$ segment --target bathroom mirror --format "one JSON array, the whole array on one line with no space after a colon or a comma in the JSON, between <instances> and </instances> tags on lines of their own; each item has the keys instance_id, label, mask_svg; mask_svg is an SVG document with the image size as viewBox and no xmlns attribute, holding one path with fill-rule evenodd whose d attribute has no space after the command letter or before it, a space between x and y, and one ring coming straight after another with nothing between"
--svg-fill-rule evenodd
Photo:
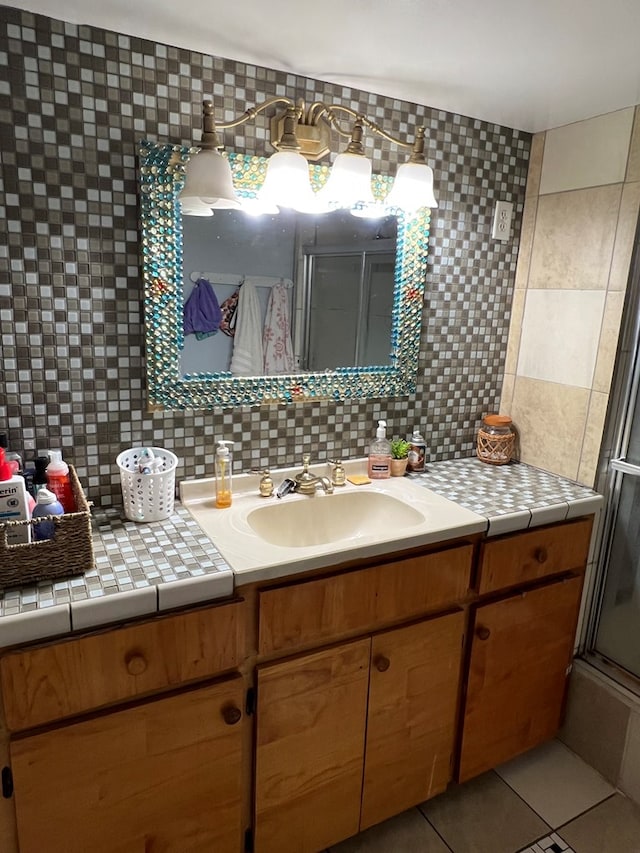
<instances>
[{"instance_id":1,"label":"bathroom mirror","mask_svg":"<svg viewBox=\"0 0 640 853\"><path fill-rule=\"evenodd\" d=\"M352 264L364 269L367 263L393 269L393 286L387 304L377 312L391 315L363 323L372 330L361 356L343 356L354 363L322 367L323 361L304 369L310 351L307 345L296 372L280 375L235 376L227 369L203 369L198 361L184 361L185 343L183 316L185 295L193 285L191 266L212 267L215 272L225 267L213 248L211 264L200 260L185 265L185 228L200 230L227 211L220 211L192 227L189 217L182 217L177 197L184 181L184 167L194 148L141 142L139 150L140 162L139 175L142 263L145 304L145 336L149 409L207 409L305 400L367 398L403 395L414 392L419 348L429 229L429 208L408 217L398 212L394 244L389 242L387 233L382 234L387 254L367 259L364 255ZM264 180L267 159L230 153L229 159L238 196L253 198ZM300 320L304 303L307 318L312 299L307 287L300 287L291 304L299 310L291 316L299 356L310 332ZM320 249L319 257L305 262L318 264L335 288L363 287L350 282L335 260ZM372 183L375 198L384 198L390 189L391 177L375 176ZM328 166L310 166L311 182L316 190L327 180ZM316 339L322 340L332 333L318 312ZM241 229L244 216L250 228L250 216L236 213L233 226ZM243 270L237 271L238 285L243 280ZM380 358L381 364L363 363ZM228 280L233 284L233 274L227 272ZM327 216L348 216L344 213Z\"/></svg>"}]
</instances>

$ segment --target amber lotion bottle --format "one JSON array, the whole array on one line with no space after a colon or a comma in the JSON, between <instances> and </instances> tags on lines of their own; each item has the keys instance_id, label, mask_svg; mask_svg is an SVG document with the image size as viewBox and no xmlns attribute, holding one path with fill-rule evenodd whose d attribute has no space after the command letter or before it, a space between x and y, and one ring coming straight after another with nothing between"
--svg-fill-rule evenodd
<instances>
[{"instance_id":1,"label":"amber lotion bottle","mask_svg":"<svg viewBox=\"0 0 640 853\"><path fill-rule=\"evenodd\" d=\"M215 481L216 495L215 504L217 508L227 508L231 506L232 502L232 455L231 450L235 442L231 441L219 440L215 460Z\"/></svg>"}]
</instances>

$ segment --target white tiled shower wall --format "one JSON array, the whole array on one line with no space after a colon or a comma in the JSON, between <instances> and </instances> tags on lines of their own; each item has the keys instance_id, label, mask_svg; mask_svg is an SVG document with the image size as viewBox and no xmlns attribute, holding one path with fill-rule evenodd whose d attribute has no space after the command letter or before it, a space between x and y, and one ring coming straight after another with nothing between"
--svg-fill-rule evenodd
<instances>
[{"instance_id":1,"label":"white tiled shower wall","mask_svg":"<svg viewBox=\"0 0 640 853\"><path fill-rule=\"evenodd\" d=\"M503 413L511 414L519 429L522 460L593 487L595 480L640 202L640 107L633 107L534 135L532 147L501 406Z\"/></svg>"},{"instance_id":2,"label":"white tiled shower wall","mask_svg":"<svg viewBox=\"0 0 640 853\"><path fill-rule=\"evenodd\" d=\"M503 388L501 411L512 416L520 432L521 460L592 486L595 482L640 205L640 108L636 106L534 135L533 140ZM630 695L579 661L572 674L563 739L579 755L632 798L640 803L640 704ZM588 589L596 567L590 562L586 585Z\"/></svg>"}]
</instances>

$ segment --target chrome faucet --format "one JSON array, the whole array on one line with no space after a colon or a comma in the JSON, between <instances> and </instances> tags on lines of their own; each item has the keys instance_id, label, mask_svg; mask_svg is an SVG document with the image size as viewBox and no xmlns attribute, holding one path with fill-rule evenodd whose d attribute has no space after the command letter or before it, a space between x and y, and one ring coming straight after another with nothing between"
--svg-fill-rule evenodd
<instances>
[{"instance_id":1,"label":"chrome faucet","mask_svg":"<svg viewBox=\"0 0 640 853\"><path fill-rule=\"evenodd\" d=\"M333 494L333 485L328 477L319 477L313 474L308 470L310 462L310 454L303 454L303 470L295 476L293 480L288 479L284 481L278 489L276 493L278 497L282 497L290 491L294 491L300 494L307 495L313 495L318 488L322 488L327 494Z\"/></svg>"}]
</instances>

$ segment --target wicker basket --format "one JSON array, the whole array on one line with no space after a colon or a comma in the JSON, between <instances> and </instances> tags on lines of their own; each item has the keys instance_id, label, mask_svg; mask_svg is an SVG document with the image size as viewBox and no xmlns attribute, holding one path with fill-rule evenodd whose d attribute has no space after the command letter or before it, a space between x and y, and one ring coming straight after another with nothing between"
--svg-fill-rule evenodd
<instances>
[{"instance_id":1,"label":"wicker basket","mask_svg":"<svg viewBox=\"0 0 640 853\"><path fill-rule=\"evenodd\" d=\"M94 559L90 508L73 466L69 465L69 475L77 509L75 512L53 517L55 533L54 539L8 546L6 532L10 526L31 524L30 520L0 523L0 591L10 587L23 585L45 580L82 574L94 566Z\"/></svg>"},{"instance_id":2,"label":"wicker basket","mask_svg":"<svg viewBox=\"0 0 640 853\"><path fill-rule=\"evenodd\" d=\"M483 424L480 428L477 435L477 456L481 461L495 465L502 465L507 464L511 461L514 450L516 437L511 425L511 417L500 415L487 415L483 420Z\"/></svg>"}]
</instances>

